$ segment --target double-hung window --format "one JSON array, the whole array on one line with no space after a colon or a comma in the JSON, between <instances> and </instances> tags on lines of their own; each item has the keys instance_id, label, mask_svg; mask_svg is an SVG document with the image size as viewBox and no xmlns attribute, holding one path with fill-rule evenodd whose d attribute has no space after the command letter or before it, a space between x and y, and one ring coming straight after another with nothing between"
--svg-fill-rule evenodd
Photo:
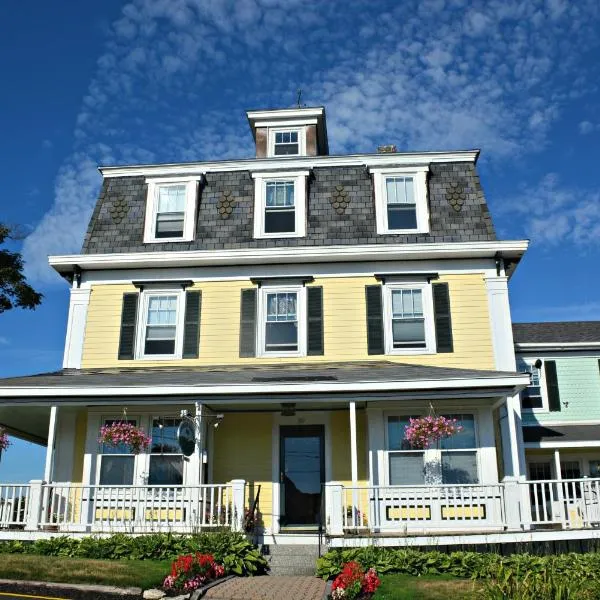
<instances>
[{"instance_id":1,"label":"double-hung window","mask_svg":"<svg viewBox=\"0 0 600 600\"><path fill-rule=\"evenodd\" d=\"M406 416L387 416L387 440L388 480L390 485L458 484L474 484L479 482L478 465L478 453L475 426L475 418L473 414L447 414L446 418L456 418L463 429L452 437L441 440L438 444L426 449L413 449L405 438L405 431L412 417Z\"/></svg>"},{"instance_id":2,"label":"double-hung window","mask_svg":"<svg viewBox=\"0 0 600 600\"><path fill-rule=\"evenodd\" d=\"M148 191L144 237L144 243L155 243L175 241L191 241L194 236L195 220L198 189L198 177L190 179L147 179Z\"/></svg>"},{"instance_id":3,"label":"double-hung window","mask_svg":"<svg viewBox=\"0 0 600 600\"><path fill-rule=\"evenodd\" d=\"M545 409L542 381L542 369L535 366L535 359L530 359L526 360L519 358L517 362L519 371L529 373L530 377L530 382L528 386L521 391L521 405L524 410Z\"/></svg>"},{"instance_id":4,"label":"double-hung window","mask_svg":"<svg viewBox=\"0 0 600 600\"><path fill-rule=\"evenodd\" d=\"M431 285L427 283L385 283L384 294L385 337L386 354L405 354L426 353L435 352L435 336Z\"/></svg>"},{"instance_id":5,"label":"double-hung window","mask_svg":"<svg viewBox=\"0 0 600 600\"><path fill-rule=\"evenodd\" d=\"M377 232L381 234L394 234L425 233L429 232L429 213L427 199L427 175L428 167L372 168L375 192Z\"/></svg>"},{"instance_id":6,"label":"double-hung window","mask_svg":"<svg viewBox=\"0 0 600 600\"><path fill-rule=\"evenodd\" d=\"M292 127L288 128L269 128L269 156L273 157L278 156L299 156L305 154L305 132L304 127Z\"/></svg>"},{"instance_id":7,"label":"double-hung window","mask_svg":"<svg viewBox=\"0 0 600 600\"><path fill-rule=\"evenodd\" d=\"M261 289L260 303L259 346L259 353L264 356L273 355L287 355L298 356L306 353L306 316L305 307L306 301L305 288L300 286L296 287L277 288L266 286Z\"/></svg>"},{"instance_id":8,"label":"double-hung window","mask_svg":"<svg viewBox=\"0 0 600 600\"><path fill-rule=\"evenodd\" d=\"M149 289L142 292L140 323L138 330L138 341L136 345L138 349L138 358L180 358L182 351L184 300L184 293L179 290L155 290Z\"/></svg>"},{"instance_id":9,"label":"double-hung window","mask_svg":"<svg viewBox=\"0 0 600 600\"><path fill-rule=\"evenodd\" d=\"M115 447L105 444L101 444L100 449L100 460L99 485L106 485L116 486L125 485L133 485L134 481L135 465L135 456L127 445L121 444ZM104 425L110 425L122 419L110 419L104 421ZM127 419L127 422L137 426L137 420L133 419Z\"/></svg>"},{"instance_id":10,"label":"double-hung window","mask_svg":"<svg viewBox=\"0 0 600 600\"><path fill-rule=\"evenodd\" d=\"M306 179L309 172L285 172L280 174L270 173L253 173L255 184L254 238L269 238L302 237L306 235Z\"/></svg>"},{"instance_id":11,"label":"double-hung window","mask_svg":"<svg viewBox=\"0 0 600 600\"><path fill-rule=\"evenodd\" d=\"M152 419L151 442L149 461L148 480L149 485L181 485L183 481L183 457L177 441L177 432L181 419L160 417Z\"/></svg>"}]
</instances>

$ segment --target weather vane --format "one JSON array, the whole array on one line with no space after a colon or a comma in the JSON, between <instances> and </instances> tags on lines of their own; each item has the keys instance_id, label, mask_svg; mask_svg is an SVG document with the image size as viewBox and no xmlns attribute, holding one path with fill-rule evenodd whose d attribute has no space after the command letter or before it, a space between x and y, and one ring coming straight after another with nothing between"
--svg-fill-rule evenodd
<instances>
[{"instance_id":1,"label":"weather vane","mask_svg":"<svg viewBox=\"0 0 600 600\"><path fill-rule=\"evenodd\" d=\"M297 92L297 104L298 108L302 108L301 101L302 93L302 89L298 89Z\"/></svg>"}]
</instances>

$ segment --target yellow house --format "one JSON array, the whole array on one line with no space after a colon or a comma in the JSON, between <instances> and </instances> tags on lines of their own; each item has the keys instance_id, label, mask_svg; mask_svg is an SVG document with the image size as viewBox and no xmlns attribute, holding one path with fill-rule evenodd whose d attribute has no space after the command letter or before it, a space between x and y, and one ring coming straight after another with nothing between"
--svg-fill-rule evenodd
<instances>
[{"instance_id":1,"label":"yellow house","mask_svg":"<svg viewBox=\"0 0 600 600\"><path fill-rule=\"evenodd\" d=\"M11 431L48 444L45 479L18 490L0 483L5 530L93 532L193 531L209 527L247 528L266 542L286 543L326 535L333 545L380 536L399 544L406 535L485 534L529 529L519 395L530 379L515 370L507 281L527 248L527 242L497 240L476 170L477 151L330 155L323 107L247 112L256 147L255 159L101 168L103 183L80 255L50 257L50 264L72 284L63 371L0 381L0 422ZM411 445L405 435L411 419L429 415L457 419L456 434L422 447ZM151 439L137 454L130 445L100 442L101 429L122 421Z\"/></svg>"}]
</instances>

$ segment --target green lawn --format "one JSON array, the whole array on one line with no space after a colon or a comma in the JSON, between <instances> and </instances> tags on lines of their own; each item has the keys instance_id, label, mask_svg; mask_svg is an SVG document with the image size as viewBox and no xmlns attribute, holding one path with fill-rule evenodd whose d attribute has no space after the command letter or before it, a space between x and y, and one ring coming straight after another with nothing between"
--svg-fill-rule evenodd
<instances>
[{"instance_id":1,"label":"green lawn","mask_svg":"<svg viewBox=\"0 0 600 600\"><path fill-rule=\"evenodd\" d=\"M139 561L130 560L116 561L83 559L16 554L0 554L0 578L11 579L68 583L83 583L127 587L131 586L144 588L159 587L170 570L171 561L153 561L149 560Z\"/></svg>"},{"instance_id":2,"label":"green lawn","mask_svg":"<svg viewBox=\"0 0 600 600\"><path fill-rule=\"evenodd\" d=\"M478 598L478 593L483 584L469 580L453 578L449 576L428 576L416 577L404 574L388 574L380 576L382 584L374 596L374 600L468 600Z\"/></svg>"}]
</instances>

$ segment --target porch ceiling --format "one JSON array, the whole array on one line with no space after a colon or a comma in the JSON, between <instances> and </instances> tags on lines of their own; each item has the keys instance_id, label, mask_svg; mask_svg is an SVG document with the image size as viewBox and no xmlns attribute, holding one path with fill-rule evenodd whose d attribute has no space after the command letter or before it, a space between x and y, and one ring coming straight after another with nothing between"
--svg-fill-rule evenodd
<instances>
[{"instance_id":1,"label":"porch ceiling","mask_svg":"<svg viewBox=\"0 0 600 600\"><path fill-rule=\"evenodd\" d=\"M0 406L0 426L4 427L8 432L12 436L46 446L48 434L50 415L50 406Z\"/></svg>"},{"instance_id":2,"label":"porch ceiling","mask_svg":"<svg viewBox=\"0 0 600 600\"><path fill-rule=\"evenodd\" d=\"M278 400L273 396L304 395L356 394L365 397L372 394L440 395L440 393L461 395L467 392L489 397L516 393L530 382L528 375L511 372L437 367L381 361L349 363L328 363L172 368L142 368L65 370L37 375L0 380L0 402L39 403L44 400L59 403L82 399L109 397L121 401L126 397L140 400L167 396L173 401L186 397L200 400L206 396L250 399L258 397L269 402Z\"/></svg>"},{"instance_id":3,"label":"porch ceiling","mask_svg":"<svg viewBox=\"0 0 600 600\"><path fill-rule=\"evenodd\" d=\"M600 446L600 425L578 425L549 425L545 426L539 425L523 427L523 438L526 447L533 448L568 448L595 447Z\"/></svg>"}]
</instances>

